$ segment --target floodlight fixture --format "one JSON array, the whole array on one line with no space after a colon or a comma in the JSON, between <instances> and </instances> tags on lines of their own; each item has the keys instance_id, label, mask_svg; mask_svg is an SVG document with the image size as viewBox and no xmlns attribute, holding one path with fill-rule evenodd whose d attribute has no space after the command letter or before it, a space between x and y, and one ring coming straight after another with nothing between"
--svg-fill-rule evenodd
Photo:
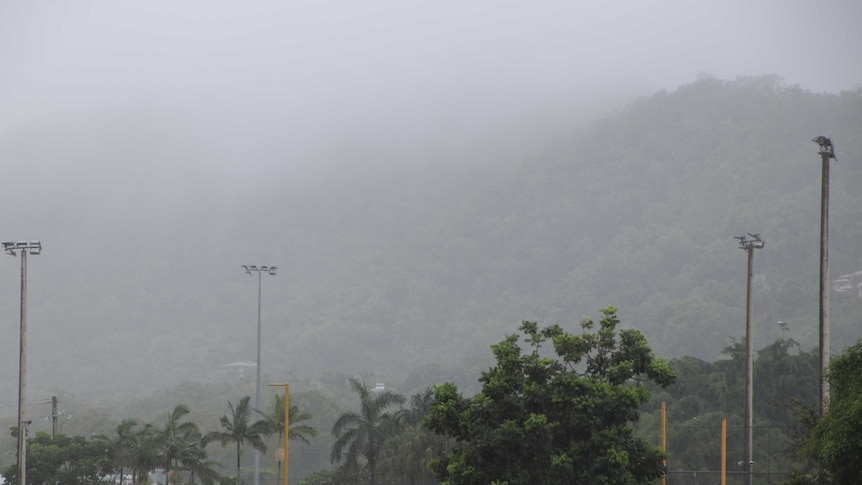
<instances>
[{"instance_id":1,"label":"floodlight fixture","mask_svg":"<svg viewBox=\"0 0 862 485\"><path fill-rule=\"evenodd\" d=\"M245 269L246 273L250 275L254 272L257 273L265 273L275 277L277 270L277 266L270 266L244 265L240 266Z\"/></svg>"},{"instance_id":2,"label":"floodlight fixture","mask_svg":"<svg viewBox=\"0 0 862 485\"><path fill-rule=\"evenodd\" d=\"M757 249L761 249L765 247L765 241L760 237L762 236L758 233L753 234L751 233L746 234L748 235L736 236L734 237L739 240L739 245L740 249L746 250Z\"/></svg>"},{"instance_id":3,"label":"floodlight fixture","mask_svg":"<svg viewBox=\"0 0 862 485\"><path fill-rule=\"evenodd\" d=\"M824 157L837 159L835 153L834 146L830 138L821 135L811 140L819 145L820 150L819 154Z\"/></svg>"},{"instance_id":4,"label":"floodlight fixture","mask_svg":"<svg viewBox=\"0 0 862 485\"><path fill-rule=\"evenodd\" d=\"M40 241L19 241L15 242L11 241L6 241L1 243L4 251L13 256L17 256L17 251L26 251L30 254L36 255L40 254L42 248Z\"/></svg>"}]
</instances>

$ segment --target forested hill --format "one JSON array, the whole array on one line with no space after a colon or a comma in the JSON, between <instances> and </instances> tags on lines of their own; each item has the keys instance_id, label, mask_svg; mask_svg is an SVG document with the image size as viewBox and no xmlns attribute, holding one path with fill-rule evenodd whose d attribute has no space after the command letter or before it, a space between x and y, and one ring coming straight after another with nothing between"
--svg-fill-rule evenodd
<instances>
[{"instance_id":1,"label":"forested hill","mask_svg":"<svg viewBox=\"0 0 862 485\"><path fill-rule=\"evenodd\" d=\"M538 157L524 164L504 186L477 196L479 210L471 211L468 202L463 227L474 226L470 236L495 260L486 289L496 281L514 282L498 290L507 296L499 302L523 302L526 312L513 305L502 313L564 322L606 304L620 305L625 323L643 330L658 351L669 356L692 355L707 359L717 358L730 339L743 337L746 259L733 236L760 232L768 245L755 254L755 344L759 348L779 337L794 338L806 346L817 345L820 192L821 164L813 136L830 135L837 145L838 162L832 163L830 256L832 277L862 270L859 152L862 129L862 91L818 95L782 84L776 77L754 77L729 82L706 77L673 91L642 99L595 125L567 149ZM862 335L859 325L859 301L833 292L832 314L833 346L839 350ZM787 322L786 332L777 321Z\"/></svg>"},{"instance_id":2,"label":"forested hill","mask_svg":"<svg viewBox=\"0 0 862 485\"><path fill-rule=\"evenodd\" d=\"M391 223L372 235L363 229L377 226L355 213L353 231L335 239L367 242L340 276L320 285L341 285L351 297L330 320L314 330L331 353L360 341L363 348L385 347L380 356L404 355L393 362L413 357L450 362L486 349L525 318L571 325L609 303L620 307L624 324L642 329L660 354L716 359L725 347L744 335L746 259L733 236L760 232L768 245L755 255L755 315L757 348L780 338L794 338L809 348L817 343L820 181L821 163L813 137L823 134L834 139L839 159L832 171L831 263L833 276L862 270L862 212L857 187L862 180L857 154L862 153L862 91L823 95L785 85L775 76L724 81L705 77L671 92L663 92L638 100L576 135L564 146L535 154L512 170L474 172L467 183L439 178L396 193L368 218ZM832 306L833 346L840 348L862 336L857 317L860 301L835 294ZM412 195L421 187L449 194L436 200L431 211Z\"/></svg>"},{"instance_id":3,"label":"forested hill","mask_svg":"<svg viewBox=\"0 0 862 485\"><path fill-rule=\"evenodd\" d=\"M53 126L54 132L67 131L59 142L38 144L33 132L5 145L4 152L39 168L33 154L55 149L109 165L118 157L145 162L129 175L140 195L104 186L84 196L73 187L80 167L40 183L67 197L63 203L99 222L64 220L53 234L40 235L47 249L33 264L29 386L34 395L62 388L78 394L134 392L162 387L176 381L224 379L223 363L254 360L257 285L238 268L243 264L276 264L280 274L263 280L263 373L275 380L294 371L313 378L329 371L405 383L404 393L445 371L488 362L489 348L527 319L574 328L580 318L610 304L619 308L623 325L641 329L658 353L668 357L690 355L711 360L744 332L746 258L733 236L760 232L767 246L755 253L755 343L758 349L780 337L793 338L809 349L817 342L820 161L814 136L831 136L839 159L832 164L831 269L833 277L862 269L862 168L862 91L818 95L768 76L725 81L704 77L677 89L637 100L584 129L555 126L556 142L539 149L521 133L506 133L497 147L492 136L448 151L445 139L425 153L417 146L397 153L363 142L342 152L356 161L304 184L270 180L241 192L201 171L171 165L171 160L211 157L205 148L185 146L184 127L157 117L142 121L139 138L115 136L109 128L123 120L97 120L90 126ZM832 293L832 345L837 351L862 336L860 300ZM152 198L150 172L165 169L172 174L170 190ZM3 346L10 357L0 376L10 390L15 385L14 345ZM116 200L159 206L157 212L131 209ZM413 157L412 163L386 165L400 157ZM7 293L14 295L15 279L9 278ZM35 207L47 215L57 207ZM188 196L204 185L211 191Z\"/></svg>"}]
</instances>

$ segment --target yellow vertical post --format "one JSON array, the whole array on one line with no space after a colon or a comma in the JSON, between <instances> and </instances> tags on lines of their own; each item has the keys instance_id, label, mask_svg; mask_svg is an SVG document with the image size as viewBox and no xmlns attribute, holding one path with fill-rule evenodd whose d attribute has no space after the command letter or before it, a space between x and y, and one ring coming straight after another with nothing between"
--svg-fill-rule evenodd
<instances>
[{"instance_id":1,"label":"yellow vertical post","mask_svg":"<svg viewBox=\"0 0 862 485\"><path fill-rule=\"evenodd\" d=\"M721 443L721 485L726 485L726 457L727 449L726 451L727 431L727 420L726 418L722 420Z\"/></svg>"},{"instance_id":2,"label":"yellow vertical post","mask_svg":"<svg viewBox=\"0 0 862 485\"><path fill-rule=\"evenodd\" d=\"M662 451L666 453L667 452L666 441L666 403L662 401L661 406L661 443ZM666 485L666 470L667 460L662 460L665 467L665 471L662 476L662 485Z\"/></svg>"},{"instance_id":3,"label":"yellow vertical post","mask_svg":"<svg viewBox=\"0 0 862 485\"><path fill-rule=\"evenodd\" d=\"M285 383L286 384L269 384L269 386L284 386L284 402L285 406L284 415L284 427L283 431L284 437L283 475L283 485L288 485L288 462L289 424L289 412L290 408L289 393L289 384Z\"/></svg>"}]
</instances>

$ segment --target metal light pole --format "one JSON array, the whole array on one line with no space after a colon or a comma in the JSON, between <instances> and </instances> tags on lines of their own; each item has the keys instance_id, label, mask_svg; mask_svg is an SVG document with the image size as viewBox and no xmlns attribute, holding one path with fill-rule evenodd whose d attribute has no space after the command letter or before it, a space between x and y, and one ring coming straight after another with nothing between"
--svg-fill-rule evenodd
<instances>
[{"instance_id":1,"label":"metal light pole","mask_svg":"<svg viewBox=\"0 0 862 485\"><path fill-rule=\"evenodd\" d=\"M256 372L256 384L255 409L261 409L261 402L260 398L261 392L261 292L262 274L266 273L272 276L276 275L277 266L268 266L242 265L249 276L256 272L258 276L258 301L257 324L257 349ZM260 481L260 455L259 451L255 449L254 456L254 463L255 467L254 476L254 484L259 485ZM241 478L237 476L237 481Z\"/></svg>"},{"instance_id":2,"label":"metal light pole","mask_svg":"<svg viewBox=\"0 0 862 485\"><path fill-rule=\"evenodd\" d=\"M753 478L752 471L753 463L753 327L752 320L753 316L752 293L753 267L753 257L754 249L762 249L766 244L761 238L760 234L748 234L750 240L745 235L736 237L739 241L739 247L747 252L746 327L745 395L745 408L744 412L745 428L743 467L747 477L747 483L751 485Z\"/></svg>"},{"instance_id":3,"label":"metal light pole","mask_svg":"<svg viewBox=\"0 0 862 485\"><path fill-rule=\"evenodd\" d=\"M828 236L829 212L829 203L830 159L835 158L834 147L830 139L823 136L819 136L811 140L819 144L822 165L821 198L820 251L820 278L819 291L820 301L819 324L820 368L820 415L824 415L828 407L829 385L827 374L830 358L829 298Z\"/></svg>"},{"instance_id":4,"label":"metal light pole","mask_svg":"<svg viewBox=\"0 0 862 485\"><path fill-rule=\"evenodd\" d=\"M27 423L25 423L26 399L26 326L27 257L28 254L38 255L41 251L41 243L37 241L11 242L12 241L2 242L4 252L16 257L16 252L20 251L21 255L20 324L19 359L18 415L17 419L18 433L17 457L18 477L18 485L26 485L26 445Z\"/></svg>"}]
</instances>

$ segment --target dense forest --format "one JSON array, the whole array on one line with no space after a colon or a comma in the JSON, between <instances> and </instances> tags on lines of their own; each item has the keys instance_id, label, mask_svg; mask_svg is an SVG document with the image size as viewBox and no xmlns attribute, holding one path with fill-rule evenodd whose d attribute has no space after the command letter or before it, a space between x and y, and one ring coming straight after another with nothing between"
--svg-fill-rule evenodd
<instances>
[{"instance_id":1,"label":"dense forest","mask_svg":"<svg viewBox=\"0 0 862 485\"><path fill-rule=\"evenodd\" d=\"M181 402L194 403L203 423L214 424L226 404L248 394L249 380L222 366L230 362L254 360L255 281L243 279L240 264L278 264L279 275L263 280L264 324L263 372L269 383L290 380L323 434L312 447L296 449L308 472L328 467L328 429L340 410L351 404L347 378L358 375L408 396L431 384L454 380L463 391L478 390L475 377L491 362L488 348L526 319L573 328L582 317L610 304L618 307L623 325L641 330L657 354L673 359L681 374L696 369L708 376L737 364L733 352L744 334L745 258L733 236L760 232L767 245L755 255L755 347L774 359L802 359L816 347L820 172L815 135L831 136L838 156L832 170L830 259L833 277L862 270L860 171L855 162L862 149L862 91L816 94L772 76L721 80L705 76L675 90L637 99L584 129L555 126L554 142L515 159L490 146L457 153L434 147L435 160L414 151L388 154L370 140L342 140L338 154L356 161L350 168L321 172L310 182L264 180L257 190L199 189L204 183L193 170L178 171L173 183L184 188L156 201L102 187L88 198L78 197L71 187L108 168L115 156L141 161L141 171L129 174L145 190L152 181L147 170L170 170L172 157L214 157L165 112L135 113L139 137L114 136L110 125L125 122L119 114L76 123L59 121L51 127L54 144L39 143L46 134L24 129L13 139L0 140L0 151L35 165L61 151L77 151L93 165L56 175L45 182L82 211L101 216L110 229L59 223L55 234L40 235L47 249L33 264L30 401L56 394L75 417L64 429L83 434L110 429L112 420L133 416L149 421ZM862 337L859 296L852 291L832 293L832 347L836 354ZM713 412L733 413L742 401L726 383L719 401L701 389L670 390L678 420ZM12 339L6 339L0 381L16 382ZM133 208L149 202L161 207L157 220L140 219ZM3 279L4 307L14 308L15 278ZM14 421L14 399L0 401L3 423ZM247 261L263 239L272 261ZM207 231L195 232L195 217L220 220ZM177 268L164 257L166 251L181 253L184 262ZM12 440L6 437L1 463L9 463ZM92 269L82 281L71 259ZM761 400L759 418L770 421L772 410ZM53 328L66 328L59 346ZM501 134L510 144L519 134ZM777 392L775 403L791 397ZM643 424L653 423L652 407ZM87 238L99 234L97 248ZM721 379L738 379L728 370Z\"/></svg>"}]
</instances>

